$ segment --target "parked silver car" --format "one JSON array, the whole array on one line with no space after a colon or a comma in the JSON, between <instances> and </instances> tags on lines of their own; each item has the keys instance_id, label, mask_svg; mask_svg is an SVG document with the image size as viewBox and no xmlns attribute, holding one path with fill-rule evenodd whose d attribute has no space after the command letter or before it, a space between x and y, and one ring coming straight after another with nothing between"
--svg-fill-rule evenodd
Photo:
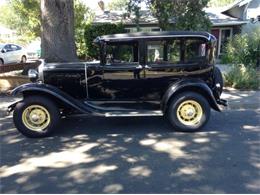
<instances>
[{"instance_id":1,"label":"parked silver car","mask_svg":"<svg viewBox=\"0 0 260 195\"><path fill-rule=\"evenodd\" d=\"M0 65L4 64L21 63L25 63L27 59L27 53L25 49L18 45L14 44L1 44L0 42Z\"/></svg>"}]
</instances>

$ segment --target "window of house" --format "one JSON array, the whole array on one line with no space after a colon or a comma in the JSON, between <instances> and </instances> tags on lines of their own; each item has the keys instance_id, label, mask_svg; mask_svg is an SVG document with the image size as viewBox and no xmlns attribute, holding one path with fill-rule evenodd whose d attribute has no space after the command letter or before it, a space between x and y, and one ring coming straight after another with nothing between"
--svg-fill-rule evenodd
<instances>
[{"instance_id":1,"label":"window of house","mask_svg":"<svg viewBox=\"0 0 260 195\"><path fill-rule=\"evenodd\" d=\"M150 63L165 63L167 64L172 63L174 64L180 62L180 41L178 40L174 40L170 41L151 41L147 43L147 62Z\"/></svg>"},{"instance_id":2,"label":"window of house","mask_svg":"<svg viewBox=\"0 0 260 195\"><path fill-rule=\"evenodd\" d=\"M207 50L206 48L206 44L204 40L196 39L188 39L187 41L186 39L185 50L185 62L196 62L205 59Z\"/></svg>"},{"instance_id":3,"label":"window of house","mask_svg":"<svg viewBox=\"0 0 260 195\"><path fill-rule=\"evenodd\" d=\"M231 36L231 29L221 29L221 33L220 48L220 54L223 54L225 50L225 47L228 41L228 40Z\"/></svg>"},{"instance_id":4,"label":"window of house","mask_svg":"<svg viewBox=\"0 0 260 195\"><path fill-rule=\"evenodd\" d=\"M138 43L136 42L131 42L127 43L117 43L107 44L106 47L106 64L125 63L131 63L138 62Z\"/></svg>"}]
</instances>

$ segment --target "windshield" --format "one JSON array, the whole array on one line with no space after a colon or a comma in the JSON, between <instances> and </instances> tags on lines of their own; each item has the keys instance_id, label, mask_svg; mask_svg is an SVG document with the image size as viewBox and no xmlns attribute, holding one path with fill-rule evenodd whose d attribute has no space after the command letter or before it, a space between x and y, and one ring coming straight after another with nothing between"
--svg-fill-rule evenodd
<instances>
[{"instance_id":1,"label":"windshield","mask_svg":"<svg viewBox=\"0 0 260 195\"><path fill-rule=\"evenodd\" d=\"M6 44L1 44L0 42L0 49L2 49L5 45Z\"/></svg>"}]
</instances>

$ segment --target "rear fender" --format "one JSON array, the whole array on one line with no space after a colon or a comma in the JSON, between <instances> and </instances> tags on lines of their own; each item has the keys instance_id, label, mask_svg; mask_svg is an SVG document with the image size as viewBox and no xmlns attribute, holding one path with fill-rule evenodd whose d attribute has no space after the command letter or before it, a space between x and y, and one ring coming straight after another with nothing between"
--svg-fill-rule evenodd
<instances>
[{"instance_id":1,"label":"rear fender","mask_svg":"<svg viewBox=\"0 0 260 195\"><path fill-rule=\"evenodd\" d=\"M191 91L196 92L204 96L207 100L212 108L217 111L221 111L212 92L212 91L204 81L197 79L185 79L187 80L182 80L170 86L164 95L162 100L161 107L164 113L166 111L168 103L169 103L174 96L185 91Z\"/></svg>"}]
</instances>

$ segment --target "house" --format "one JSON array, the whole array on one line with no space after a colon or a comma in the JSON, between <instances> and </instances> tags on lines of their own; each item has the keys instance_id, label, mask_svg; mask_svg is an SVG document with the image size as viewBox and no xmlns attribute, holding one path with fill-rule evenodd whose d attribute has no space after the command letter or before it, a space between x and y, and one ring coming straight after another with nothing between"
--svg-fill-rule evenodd
<instances>
[{"instance_id":1,"label":"house","mask_svg":"<svg viewBox=\"0 0 260 195\"><path fill-rule=\"evenodd\" d=\"M250 25L249 18L253 17L257 18L256 14L260 13L259 6L260 0L239 0L234 3L224 8L206 8L205 10L208 16L212 23L212 27L211 32L218 40L217 49L217 56L219 57L223 54L225 45L228 39L229 38L245 29L244 26ZM134 20L134 16L128 14L123 11L101 11L97 12L93 22L94 24L105 23L123 23L127 32L136 32L137 30ZM140 30L144 32L159 31L161 30L158 25L158 20L152 16L151 12L147 9L140 10ZM174 22L172 19L170 22Z\"/></svg>"},{"instance_id":2,"label":"house","mask_svg":"<svg viewBox=\"0 0 260 195\"><path fill-rule=\"evenodd\" d=\"M11 30L3 26L0 26L0 41L6 42L10 42L10 41L12 42L16 37L17 36L15 31L13 30Z\"/></svg>"},{"instance_id":3,"label":"house","mask_svg":"<svg viewBox=\"0 0 260 195\"><path fill-rule=\"evenodd\" d=\"M260 0L239 0L237 1L223 9L222 13L226 15L231 17L241 19L239 20L249 21L244 25L242 27L242 33L249 32L253 30L251 29L258 28L260 29Z\"/></svg>"}]
</instances>

